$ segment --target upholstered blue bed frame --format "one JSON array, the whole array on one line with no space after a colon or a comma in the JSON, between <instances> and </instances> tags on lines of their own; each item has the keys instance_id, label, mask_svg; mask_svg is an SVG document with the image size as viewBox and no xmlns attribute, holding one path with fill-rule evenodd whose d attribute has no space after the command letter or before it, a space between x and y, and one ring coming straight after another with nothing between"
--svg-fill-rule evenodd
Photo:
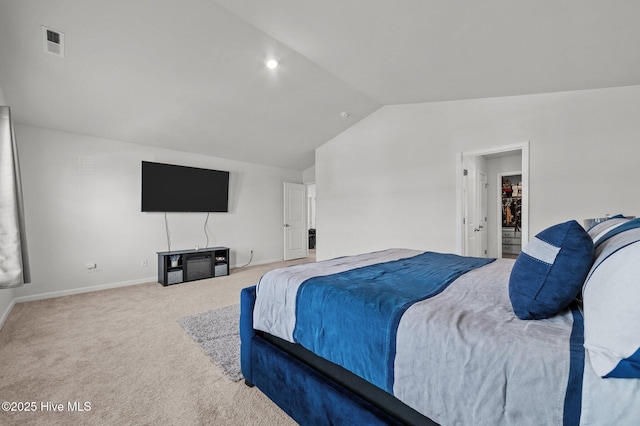
<instances>
[{"instance_id":1,"label":"upholstered blue bed frame","mask_svg":"<svg viewBox=\"0 0 640 426\"><path fill-rule=\"evenodd\" d=\"M304 425L337 425L341 424L398 425L410 423L435 424L423 417L414 422L394 413L386 412L384 407L378 408L376 401L367 401L357 394L358 385L354 385L351 390L297 358L286 350L277 346L253 329L253 312L256 294L255 286L242 289L241 297L240 337L241 341L241 369L247 384L256 386L267 396L297 422Z\"/></svg>"}]
</instances>

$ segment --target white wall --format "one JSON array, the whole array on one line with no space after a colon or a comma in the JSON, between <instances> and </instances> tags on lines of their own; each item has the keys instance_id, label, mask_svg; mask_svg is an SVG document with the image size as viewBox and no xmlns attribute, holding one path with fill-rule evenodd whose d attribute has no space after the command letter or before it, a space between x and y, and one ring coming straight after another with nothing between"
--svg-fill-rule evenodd
<instances>
[{"instance_id":1,"label":"white wall","mask_svg":"<svg viewBox=\"0 0 640 426\"><path fill-rule=\"evenodd\" d=\"M640 199L634 193L640 182L640 175L636 172L640 149L640 119L640 86L618 88L436 103L385 106L316 150L317 228L322 238L318 239L317 255L319 259L392 247L407 247L455 253L456 153L530 141L530 237L550 225L563 221L620 212L640 216Z\"/></svg>"},{"instance_id":2,"label":"white wall","mask_svg":"<svg viewBox=\"0 0 640 426\"><path fill-rule=\"evenodd\" d=\"M231 248L231 266L240 266L249 261L250 251L254 251L254 264L281 260L283 256L282 220L283 214L283 181L302 183L302 172L263 166L247 163L96 138L21 125L16 125L22 167L26 222L33 283L15 290L18 301L134 283L157 281L157 252L168 250L163 213L140 213L140 169L142 160L153 161L230 171L230 213L211 213L208 223L209 246L226 246ZM206 213L168 213L172 250L206 246L204 227ZM95 261L98 269L88 270L85 265ZM147 259L148 267L140 266L143 259Z\"/></svg>"},{"instance_id":3,"label":"white wall","mask_svg":"<svg viewBox=\"0 0 640 426\"><path fill-rule=\"evenodd\" d=\"M303 171L303 183L308 184L315 183L315 165Z\"/></svg>"},{"instance_id":4,"label":"white wall","mask_svg":"<svg viewBox=\"0 0 640 426\"><path fill-rule=\"evenodd\" d=\"M13 304L15 293L14 289L0 289L0 327L1 327L9 313ZM6 101L3 90L0 84L0 105L6 105Z\"/></svg>"}]
</instances>

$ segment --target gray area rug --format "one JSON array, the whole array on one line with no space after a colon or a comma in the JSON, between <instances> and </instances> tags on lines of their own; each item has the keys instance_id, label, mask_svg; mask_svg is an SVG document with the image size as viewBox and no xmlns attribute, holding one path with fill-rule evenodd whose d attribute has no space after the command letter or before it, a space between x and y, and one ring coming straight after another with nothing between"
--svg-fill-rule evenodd
<instances>
[{"instance_id":1,"label":"gray area rug","mask_svg":"<svg viewBox=\"0 0 640 426\"><path fill-rule=\"evenodd\" d=\"M240 381L243 377L240 370L240 352L239 319L240 312L239 304L229 306L193 315L179 319L178 322L185 330L201 347L209 356L213 362L221 368L227 377L234 381Z\"/></svg>"}]
</instances>

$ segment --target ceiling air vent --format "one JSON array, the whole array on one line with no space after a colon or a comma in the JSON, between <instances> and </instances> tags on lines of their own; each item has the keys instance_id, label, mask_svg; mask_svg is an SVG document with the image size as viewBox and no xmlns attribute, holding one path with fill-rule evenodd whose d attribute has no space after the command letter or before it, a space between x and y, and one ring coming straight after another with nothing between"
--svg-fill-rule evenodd
<instances>
[{"instance_id":1,"label":"ceiling air vent","mask_svg":"<svg viewBox=\"0 0 640 426\"><path fill-rule=\"evenodd\" d=\"M64 57L64 33L42 26L43 42L43 47L45 52L52 54L57 56Z\"/></svg>"}]
</instances>

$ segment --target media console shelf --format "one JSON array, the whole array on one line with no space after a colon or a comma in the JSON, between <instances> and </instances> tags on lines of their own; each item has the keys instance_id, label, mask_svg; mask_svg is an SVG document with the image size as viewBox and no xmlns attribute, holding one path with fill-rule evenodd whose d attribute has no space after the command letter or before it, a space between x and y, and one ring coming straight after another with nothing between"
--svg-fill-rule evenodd
<instances>
[{"instance_id":1,"label":"media console shelf","mask_svg":"<svg viewBox=\"0 0 640 426\"><path fill-rule=\"evenodd\" d=\"M165 286L191 281L227 275L229 275L229 255L230 249L226 247L213 247L194 250L183 250L158 252L158 282Z\"/></svg>"}]
</instances>

